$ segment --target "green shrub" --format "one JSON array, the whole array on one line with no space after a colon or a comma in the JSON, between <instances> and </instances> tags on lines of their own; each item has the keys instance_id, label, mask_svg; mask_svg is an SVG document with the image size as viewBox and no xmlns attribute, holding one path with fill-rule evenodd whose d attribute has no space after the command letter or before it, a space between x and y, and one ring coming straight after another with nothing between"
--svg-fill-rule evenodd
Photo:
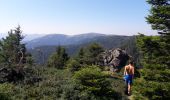
<instances>
[{"instance_id":1,"label":"green shrub","mask_svg":"<svg viewBox=\"0 0 170 100\"><path fill-rule=\"evenodd\" d=\"M13 95L13 93L14 85L9 83L2 83L4 84L0 84L0 100L10 100L12 95Z\"/></svg>"},{"instance_id":2,"label":"green shrub","mask_svg":"<svg viewBox=\"0 0 170 100\"><path fill-rule=\"evenodd\" d=\"M82 93L80 94L82 94L86 93L85 94L96 98L97 99L111 99L115 98L113 99L118 99L118 98L120 94L116 93L112 88L111 83L108 79L106 74L102 73L101 69L97 68L99 67L93 66L89 66L91 67L84 68L77 72L75 74L73 77L74 81L79 85L78 91L79 89Z\"/></svg>"},{"instance_id":3,"label":"green shrub","mask_svg":"<svg viewBox=\"0 0 170 100\"><path fill-rule=\"evenodd\" d=\"M68 69L72 72L80 70L82 66L79 62L74 59L70 59L67 64L68 65L66 65Z\"/></svg>"},{"instance_id":4,"label":"green shrub","mask_svg":"<svg viewBox=\"0 0 170 100\"><path fill-rule=\"evenodd\" d=\"M9 98L8 94L2 93L0 93L0 100L10 100L10 96Z\"/></svg>"},{"instance_id":5,"label":"green shrub","mask_svg":"<svg viewBox=\"0 0 170 100\"><path fill-rule=\"evenodd\" d=\"M56 52L51 55L48 60L47 65L47 66L52 67L58 68L59 69L63 69L65 67L66 63L69 59L68 54L66 52L65 48L60 46L59 46L56 51Z\"/></svg>"}]
</instances>

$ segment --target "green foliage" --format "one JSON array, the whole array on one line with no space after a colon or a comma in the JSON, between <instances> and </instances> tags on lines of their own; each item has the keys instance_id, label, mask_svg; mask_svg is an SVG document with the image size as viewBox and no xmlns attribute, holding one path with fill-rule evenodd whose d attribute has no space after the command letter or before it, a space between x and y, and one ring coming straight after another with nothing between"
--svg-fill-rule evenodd
<instances>
[{"instance_id":1,"label":"green foliage","mask_svg":"<svg viewBox=\"0 0 170 100\"><path fill-rule=\"evenodd\" d=\"M99 54L104 51L103 47L96 43L95 43L91 44L91 45L87 47L87 51L85 52L87 52L85 58L86 56L86 62L87 60L86 64L91 65L98 65L100 62L100 58Z\"/></svg>"},{"instance_id":2,"label":"green foliage","mask_svg":"<svg viewBox=\"0 0 170 100\"><path fill-rule=\"evenodd\" d=\"M26 62L27 64L32 66L34 64L34 60L31 54L29 53L28 52L26 59L27 59Z\"/></svg>"},{"instance_id":3,"label":"green foliage","mask_svg":"<svg viewBox=\"0 0 170 100\"><path fill-rule=\"evenodd\" d=\"M66 62L67 62L69 58L67 53L66 52L65 48L60 46L59 46L54 54L52 54L49 58L48 63L47 61L47 66L52 67L58 68L59 69L63 69L66 64Z\"/></svg>"},{"instance_id":4,"label":"green foliage","mask_svg":"<svg viewBox=\"0 0 170 100\"><path fill-rule=\"evenodd\" d=\"M170 84L167 82L163 82L165 83L159 82L151 81L143 79L136 79L135 82L134 86L135 84L135 86L133 91L136 93L134 93L136 96L137 99L139 95L141 98L145 98L147 97L148 99L157 100L161 100L159 99L164 100L168 100L170 95L170 91L169 93L170 88Z\"/></svg>"},{"instance_id":5,"label":"green foliage","mask_svg":"<svg viewBox=\"0 0 170 100\"><path fill-rule=\"evenodd\" d=\"M86 53L84 48L80 48L79 52L78 53L77 59L80 64L85 64L85 58L86 60L85 55Z\"/></svg>"},{"instance_id":6,"label":"green foliage","mask_svg":"<svg viewBox=\"0 0 170 100\"><path fill-rule=\"evenodd\" d=\"M146 18L149 24L151 24L153 29L156 30L160 31L160 34L164 34L166 35L170 34L169 31L170 33L170 25L169 21L170 17L170 1L168 0L147 0L147 2L151 5L150 16L149 14L147 18Z\"/></svg>"},{"instance_id":7,"label":"green foliage","mask_svg":"<svg viewBox=\"0 0 170 100\"><path fill-rule=\"evenodd\" d=\"M18 73L23 75L23 79L14 83L6 83L0 84L0 99L9 100L7 99L18 100L25 100L29 99L34 100L52 100L56 99L65 100L110 100L117 99L121 98L121 94L114 90L118 85L114 83L118 83L115 79L113 83L113 80L106 74L104 74L98 66L90 66L93 65L99 65L101 61L99 54L103 52L103 48L98 44L94 43L85 48L80 49L80 51L77 57L73 59L69 59L69 58L64 47L59 46L54 54L49 58L48 63L49 67L39 66L32 66L34 62L31 55L26 52L25 44L21 44L22 38L20 27L19 27L9 32L9 36L8 36L0 42L0 65L8 65L4 72L1 72L1 75L5 73L10 76L7 77L17 78ZM10 67L17 66L19 63L24 66L20 69L18 68L11 70L7 69ZM63 69L66 65L71 71L67 69ZM16 76L11 76L10 72ZM75 74L73 73L71 72L75 72ZM123 86L121 85L119 88Z\"/></svg>"},{"instance_id":8,"label":"green foliage","mask_svg":"<svg viewBox=\"0 0 170 100\"><path fill-rule=\"evenodd\" d=\"M108 74L104 74L99 68L95 66L91 66L90 68L83 68L79 71L75 72L75 75L72 73L67 69L62 70L51 67L48 67L36 66L34 67L29 67L27 68L31 69L26 72L28 76L22 81L18 83L12 84L14 83L8 83L0 84L0 97L6 98L4 100L12 99L13 100L22 100L26 99L41 100L70 100L112 100L120 98L122 98L120 93L116 92L119 87L119 92L122 91L123 86L123 82L120 82L120 80L114 80L109 78ZM33 82L35 78L35 74L41 77L41 81ZM82 81L83 78L86 83L85 84L81 82L80 83L80 79ZM29 71L30 75L28 73Z\"/></svg>"},{"instance_id":9,"label":"green foliage","mask_svg":"<svg viewBox=\"0 0 170 100\"><path fill-rule=\"evenodd\" d=\"M9 83L0 84L0 96L14 100L22 100L26 99L33 100L31 99L46 100L52 100L62 98L63 91L66 84L67 86L68 82L67 80L70 79L71 75L71 73L67 70L59 70L55 68L41 68L43 67L34 69L34 71L38 71L37 74L38 74L42 77L42 81L40 81L36 83L32 84L26 83L15 84ZM9 99L5 99L3 100L7 100Z\"/></svg>"},{"instance_id":10,"label":"green foliage","mask_svg":"<svg viewBox=\"0 0 170 100\"><path fill-rule=\"evenodd\" d=\"M164 55L163 53L166 53L164 49L165 49L163 45L164 45L164 42L161 41L160 36L147 36L141 35L137 37L137 45L139 49L142 56L141 62L144 67L144 68L140 70L141 76L143 77L135 79L134 90L135 95L136 95L142 98L146 98L155 100L162 99L169 99L170 97L170 70L167 66L165 62Z\"/></svg>"},{"instance_id":11,"label":"green foliage","mask_svg":"<svg viewBox=\"0 0 170 100\"><path fill-rule=\"evenodd\" d=\"M93 38L89 39L91 40L86 39L85 41L77 42L75 43L77 44L67 45L63 46L65 47L67 52L69 56L74 56L79 52L80 48L84 48L85 49L89 44L94 43L94 42L99 44L106 49L110 49L117 48L122 46L122 44L127 43L127 41L131 39L132 38L134 37L132 36L133 37L129 36L125 36L106 35L97 37ZM51 54L52 53L56 51L56 46L44 45L36 47L33 49L28 49L28 51L32 54L34 58L36 63L41 64L42 64L46 63L48 59ZM44 42L43 40L42 42ZM47 40L46 42L48 42Z\"/></svg>"},{"instance_id":12,"label":"green foliage","mask_svg":"<svg viewBox=\"0 0 170 100\"><path fill-rule=\"evenodd\" d=\"M3 100L11 100L10 95L10 93L11 95L13 91L12 90L14 87L14 85L7 83L3 83L5 84L0 84L0 99Z\"/></svg>"},{"instance_id":13,"label":"green foliage","mask_svg":"<svg viewBox=\"0 0 170 100\"><path fill-rule=\"evenodd\" d=\"M7 94L1 93L0 94L0 99L3 100L11 100Z\"/></svg>"},{"instance_id":14,"label":"green foliage","mask_svg":"<svg viewBox=\"0 0 170 100\"><path fill-rule=\"evenodd\" d=\"M25 64L27 60L26 58L27 54L26 51L25 44L21 43L21 42L23 38L22 34L21 36L22 31L20 30L20 26L17 27L17 28L8 32L8 36L5 38L3 38L0 42L0 64L6 66L10 67L12 66L16 66L18 64Z\"/></svg>"},{"instance_id":15,"label":"green foliage","mask_svg":"<svg viewBox=\"0 0 170 100\"><path fill-rule=\"evenodd\" d=\"M25 45L21 43L22 38L20 28L19 26L16 30L9 32L9 36L1 41L0 42L0 64L8 65L8 67L15 66L19 64L24 65L21 71L23 72L24 78L20 81L15 83L6 83L0 84L0 99L9 100L7 99L18 100L31 99L52 100L56 99L73 100L97 100L101 99L104 100L108 100L117 99L120 95L112 89L111 81L107 78L108 76L102 73L100 69L94 66L90 72L86 71L81 75L87 76L89 80L86 80L87 84L83 85L77 81L76 75L78 77L77 73L82 73L77 70L82 71L86 63L90 65L96 64L97 65L99 61L99 54L104 50L101 46L95 43L84 49L81 49L79 53L77 58L68 60L69 58L66 52L65 48L59 46L54 54L49 58L48 63L48 68L41 66L31 67L34 62L31 55L26 52ZM59 70L64 68L66 66L73 71L78 71L72 79L72 75L73 76L69 69ZM76 81L71 80L75 79ZM89 77L88 75L89 72Z\"/></svg>"},{"instance_id":16,"label":"green foliage","mask_svg":"<svg viewBox=\"0 0 170 100\"><path fill-rule=\"evenodd\" d=\"M81 48L79 52L78 51L78 55L77 58L76 58L79 63L83 65L99 65L101 61L100 57L100 53L104 51L104 48L98 44L96 43L92 43L94 44L91 44L85 48Z\"/></svg>"},{"instance_id":17,"label":"green foliage","mask_svg":"<svg viewBox=\"0 0 170 100\"><path fill-rule=\"evenodd\" d=\"M103 59L100 58L100 53L104 51L103 47L102 47L98 44L96 43L92 43L94 44L90 44L89 46L82 48L81 47L78 53L74 58L69 60L67 64L67 67L70 68L70 69L72 72L80 70L82 68L83 68L88 65L100 65L101 62L103 62Z\"/></svg>"},{"instance_id":18,"label":"green foliage","mask_svg":"<svg viewBox=\"0 0 170 100\"><path fill-rule=\"evenodd\" d=\"M152 28L152 29L157 30L161 37L159 41L163 43L160 43L163 49L160 51L163 52L161 56L161 59L165 61L164 62L162 61L168 68L170 65L170 61L167 59L170 59L170 1L168 0L147 0L147 2L151 5L150 14L147 18L146 18L149 24L151 24Z\"/></svg>"},{"instance_id":19,"label":"green foliage","mask_svg":"<svg viewBox=\"0 0 170 100\"><path fill-rule=\"evenodd\" d=\"M108 76L106 74L102 73L100 69L99 68L94 66L89 66L91 67L84 68L74 74L73 78L77 84L81 85L79 86L79 90L84 92L85 90L89 95L93 95L95 98L103 100L104 99L118 98L119 95L111 88L112 86L111 87L111 83L107 78Z\"/></svg>"},{"instance_id":20,"label":"green foliage","mask_svg":"<svg viewBox=\"0 0 170 100\"><path fill-rule=\"evenodd\" d=\"M170 80L170 54L170 25L169 21L170 17L170 1L168 0L147 0L147 2L151 5L150 14L147 18L146 17L148 23L151 24L152 28L153 29L158 31L158 34L160 34L160 36L153 36L151 37L142 35L138 36L137 43L139 49L141 54L143 55L142 60L141 60L144 67L141 71L142 78L140 79L136 79L136 91L140 90L140 92L135 92L138 94L142 94L142 96L147 97L147 98L156 100L159 99L170 99L170 84L169 86Z\"/></svg>"},{"instance_id":21,"label":"green foliage","mask_svg":"<svg viewBox=\"0 0 170 100\"><path fill-rule=\"evenodd\" d=\"M135 67L137 67L137 68L141 66L140 59L141 57L139 56L141 56L137 47L137 42L136 44L137 40L136 42L137 38L136 40L137 37L136 36L132 36L128 41L124 43L125 44L120 47L125 50L132 58L129 59L132 59L135 63Z\"/></svg>"},{"instance_id":22,"label":"green foliage","mask_svg":"<svg viewBox=\"0 0 170 100\"><path fill-rule=\"evenodd\" d=\"M77 71L81 69L82 68L82 64L81 66L80 62L76 61L78 60L73 59L69 59L69 62L68 60L66 67L67 65L68 69L70 69L71 72Z\"/></svg>"}]
</instances>

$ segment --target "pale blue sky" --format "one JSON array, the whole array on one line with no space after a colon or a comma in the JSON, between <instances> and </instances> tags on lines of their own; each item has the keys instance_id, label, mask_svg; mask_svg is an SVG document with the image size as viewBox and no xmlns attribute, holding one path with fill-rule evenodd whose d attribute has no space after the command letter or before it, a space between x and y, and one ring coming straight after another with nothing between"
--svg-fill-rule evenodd
<instances>
[{"instance_id":1,"label":"pale blue sky","mask_svg":"<svg viewBox=\"0 0 170 100\"><path fill-rule=\"evenodd\" d=\"M23 32L28 34L35 33L50 34L50 33L73 34L78 34L92 32L103 33L108 34L129 35L133 35L139 32L149 35L156 34L156 32L151 30L150 25L146 23L145 17L148 15L150 6L146 2L146 0L0 0L0 33L7 33L8 30L15 27L20 23Z\"/></svg>"}]
</instances>

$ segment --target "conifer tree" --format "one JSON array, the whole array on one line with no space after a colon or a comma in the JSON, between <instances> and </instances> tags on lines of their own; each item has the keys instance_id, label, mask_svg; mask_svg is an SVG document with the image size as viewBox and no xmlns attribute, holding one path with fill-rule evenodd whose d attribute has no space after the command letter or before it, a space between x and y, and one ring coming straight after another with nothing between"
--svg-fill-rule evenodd
<instances>
[{"instance_id":1,"label":"conifer tree","mask_svg":"<svg viewBox=\"0 0 170 100\"><path fill-rule=\"evenodd\" d=\"M86 54L87 64L90 65L98 65L100 62L100 53L104 51L104 48L100 45L96 43L94 43L92 44L87 47L87 52L86 50L87 53Z\"/></svg>"},{"instance_id":2,"label":"conifer tree","mask_svg":"<svg viewBox=\"0 0 170 100\"><path fill-rule=\"evenodd\" d=\"M0 64L4 64L2 65L10 67L12 66L15 66L19 64L25 64L26 62L26 49L25 44L20 41L22 41L24 37L22 36L22 32L20 28L20 27L19 25L16 29L12 30L11 29L8 33L8 36L7 37L2 39L0 42L0 58L1 56Z\"/></svg>"},{"instance_id":3,"label":"conifer tree","mask_svg":"<svg viewBox=\"0 0 170 100\"><path fill-rule=\"evenodd\" d=\"M161 52L164 52L161 54L164 54L163 57L164 55L163 59L160 59L162 62L163 63L167 65L167 67L169 67L170 69L170 59L169 61L170 57L170 0L147 0L147 1L151 6L150 13L151 14L147 16L149 17L146 17L148 23L151 24L153 30L157 30L161 37L160 44Z\"/></svg>"},{"instance_id":4,"label":"conifer tree","mask_svg":"<svg viewBox=\"0 0 170 100\"><path fill-rule=\"evenodd\" d=\"M149 17L146 17L148 23L151 24L153 30L157 30L160 35L159 48L158 47L154 49L159 49L160 52L158 52L162 55L159 56L159 61L160 63L168 68L170 68L170 59L169 61L170 57L170 0L147 0L147 1L151 6L150 13L151 14L147 16Z\"/></svg>"},{"instance_id":5,"label":"conifer tree","mask_svg":"<svg viewBox=\"0 0 170 100\"><path fill-rule=\"evenodd\" d=\"M141 71L141 73L142 77L140 79L136 79L135 90L135 91L139 91L140 90L139 94L137 98L142 95L142 96L146 97L151 100L166 100L170 99L170 0L147 0L147 1L151 6L150 13L151 14L146 17L148 23L151 24L153 30L157 30L159 35L160 36L147 36L141 35L137 37L137 44L141 53L143 57L141 61L144 67Z\"/></svg>"},{"instance_id":6,"label":"conifer tree","mask_svg":"<svg viewBox=\"0 0 170 100\"><path fill-rule=\"evenodd\" d=\"M85 51L84 48L80 48L80 51L79 49L77 60L78 60L80 64L84 64L85 55Z\"/></svg>"},{"instance_id":7,"label":"conifer tree","mask_svg":"<svg viewBox=\"0 0 170 100\"><path fill-rule=\"evenodd\" d=\"M54 67L59 69L63 69L65 67L66 63L67 62L69 58L67 53L66 52L65 48L60 46L59 45L55 53L53 54L49 57L47 65L50 67Z\"/></svg>"}]
</instances>

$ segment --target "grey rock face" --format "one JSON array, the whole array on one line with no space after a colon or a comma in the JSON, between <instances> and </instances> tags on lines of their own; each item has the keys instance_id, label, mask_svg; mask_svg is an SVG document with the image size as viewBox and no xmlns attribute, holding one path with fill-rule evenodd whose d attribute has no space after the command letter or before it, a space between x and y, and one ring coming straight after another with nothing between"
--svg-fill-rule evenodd
<instances>
[{"instance_id":1,"label":"grey rock face","mask_svg":"<svg viewBox=\"0 0 170 100\"><path fill-rule=\"evenodd\" d=\"M104 52L101 54L103 58L104 62L105 67L106 66L110 66L110 70L113 71L120 71L122 67L123 68L126 64L126 63L130 57L126 52L126 51L119 48L114 49L110 50Z\"/></svg>"}]
</instances>

